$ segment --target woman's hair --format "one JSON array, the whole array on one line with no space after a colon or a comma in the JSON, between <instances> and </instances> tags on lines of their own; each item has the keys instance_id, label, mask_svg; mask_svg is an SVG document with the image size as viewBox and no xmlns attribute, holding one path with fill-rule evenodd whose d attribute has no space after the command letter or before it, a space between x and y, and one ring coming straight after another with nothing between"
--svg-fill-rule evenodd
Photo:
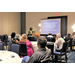
<instances>
[{"instance_id":1,"label":"woman's hair","mask_svg":"<svg viewBox=\"0 0 75 75\"><path fill-rule=\"evenodd\" d=\"M12 31L11 38L14 38L16 34L17 33L13 32Z\"/></svg>"},{"instance_id":2,"label":"woman's hair","mask_svg":"<svg viewBox=\"0 0 75 75\"><path fill-rule=\"evenodd\" d=\"M27 39L27 35L26 34L22 34L21 41L25 41L26 43Z\"/></svg>"}]
</instances>

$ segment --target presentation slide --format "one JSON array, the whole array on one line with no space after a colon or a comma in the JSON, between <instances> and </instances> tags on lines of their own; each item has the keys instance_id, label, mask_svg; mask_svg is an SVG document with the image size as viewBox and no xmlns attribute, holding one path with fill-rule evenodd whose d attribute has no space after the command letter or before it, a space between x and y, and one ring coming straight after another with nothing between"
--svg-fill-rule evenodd
<instances>
[{"instance_id":1,"label":"presentation slide","mask_svg":"<svg viewBox=\"0 0 75 75\"><path fill-rule=\"evenodd\" d=\"M41 34L49 34L50 33L55 34L60 33L61 25L61 19L48 19L46 20L41 20Z\"/></svg>"}]
</instances>

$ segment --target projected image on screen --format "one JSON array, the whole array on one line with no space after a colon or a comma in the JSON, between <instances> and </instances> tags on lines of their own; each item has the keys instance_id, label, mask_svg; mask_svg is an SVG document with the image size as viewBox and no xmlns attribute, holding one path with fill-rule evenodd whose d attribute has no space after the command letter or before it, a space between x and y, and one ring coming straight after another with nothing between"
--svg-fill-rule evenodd
<instances>
[{"instance_id":1,"label":"projected image on screen","mask_svg":"<svg viewBox=\"0 0 75 75\"><path fill-rule=\"evenodd\" d=\"M50 33L55 34L60 33L60 19L50 19L46 20L41 20L41 34L46 34Z\"/></svg>"}]
</instances>

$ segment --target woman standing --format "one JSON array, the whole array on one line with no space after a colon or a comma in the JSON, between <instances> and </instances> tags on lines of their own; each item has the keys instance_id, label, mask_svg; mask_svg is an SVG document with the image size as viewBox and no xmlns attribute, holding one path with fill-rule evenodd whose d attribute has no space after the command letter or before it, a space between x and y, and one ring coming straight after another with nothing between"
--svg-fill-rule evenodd
<instances>
[{"instance_id":1,"label":"woman standing","mask_svg":"<svg viewBox=\"0 0 75 75\"><path fill-rule=\"evenodd\" d=\"M28 32L29 33L27 34L33 36L31 35L35 32L32 27L30 27Z\"/></svg>"}]
</instances>

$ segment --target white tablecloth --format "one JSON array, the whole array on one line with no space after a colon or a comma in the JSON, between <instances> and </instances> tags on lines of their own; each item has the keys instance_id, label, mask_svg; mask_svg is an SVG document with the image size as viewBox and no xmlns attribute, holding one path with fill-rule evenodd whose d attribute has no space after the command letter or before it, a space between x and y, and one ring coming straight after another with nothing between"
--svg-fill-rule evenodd
<instances>
[{"instance_id":1,"label":"white tablecloth","mask_svg":"<svg viewBox=\"0 0 75 75\"><path fill-rule=\"evenodd\" d=\"M22 58L19 57L19 55L13 52L9 51L4 51L0 50L0 63L21 63L22 59Z\"/></svg>"}]
</instances>

